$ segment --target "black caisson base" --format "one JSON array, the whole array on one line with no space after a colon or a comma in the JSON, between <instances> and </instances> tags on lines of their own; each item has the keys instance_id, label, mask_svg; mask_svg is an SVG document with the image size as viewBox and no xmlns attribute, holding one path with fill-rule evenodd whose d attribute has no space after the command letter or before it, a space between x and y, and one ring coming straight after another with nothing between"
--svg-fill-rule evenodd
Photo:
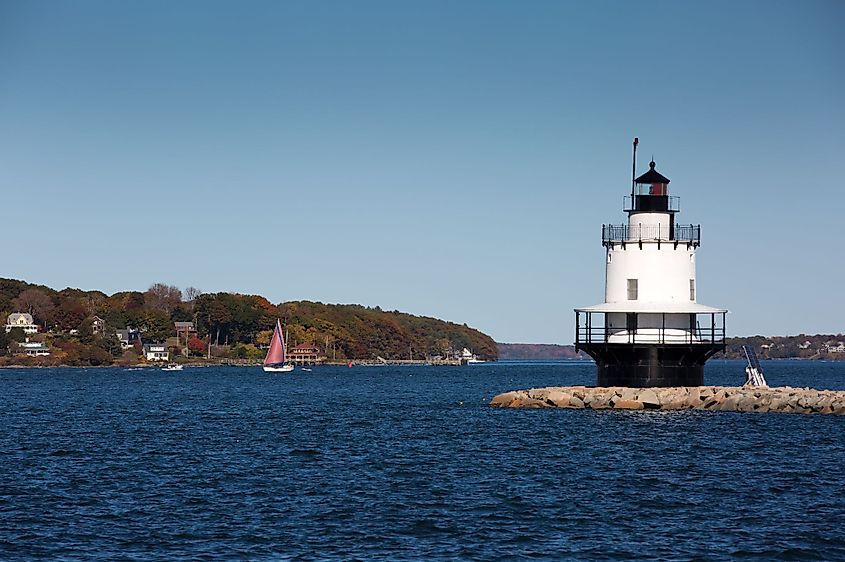
<instances>
[{"instance_id":1,"label":"black caisson base","mask_svg":"<svg viewBox=\"0 0 845 562\"><path fill-rule=\"evenodd\" d=\"M723 347L706 344L678 345L583 344L579 347L586 352L597 362L597 386L650 387L699 386L704 385L704 363L716 352L721 351Z\"/></svg>"}]
</instances>

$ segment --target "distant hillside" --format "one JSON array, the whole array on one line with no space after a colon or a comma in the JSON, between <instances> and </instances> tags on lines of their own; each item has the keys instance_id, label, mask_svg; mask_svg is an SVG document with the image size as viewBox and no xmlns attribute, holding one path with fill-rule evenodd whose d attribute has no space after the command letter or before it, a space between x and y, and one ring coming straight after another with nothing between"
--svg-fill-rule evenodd
<instances>
[{"instance_id":1,"label":"distant hillside","mask_svg":"<svg viewBox=\"0 0 845 562\"><path fill-rule=\"evenodd\" d=\"M787 359L791 358L800 359L845 360L845 335L841 334L820 334L810 335L802 334L795 336L761 336L735 337L726 339L726 350L723 356L727 358L738 359L744 359L743 345L752 346L756 351L760 359Z\"/></svg>"},{"instance_id":2,"label":"distant hillside","mask_svg":"<svg viewBox=\"0 0 845 562\"><path fill-rule=\"evenodd\" d=\"M446 354L451 350L459 353L464 348L468 348L481 358L487 360L496 360L498 356L496 344L490 336L467 326L428 317L417 316L397 311L382 311L379 307L371 308L355 305L326 304L304 301L281 303L278 308L279 316L287 319L292 344L305 341L322 344L328 335L331 348L327 355L337 349L346 358L370 359L379 356L388 359L407 359L411 355L417 360L428 354Z\"/></svg>"},{"instance_id":3,"label":"distant hillside","mask_svg":"<svg viewBox=\"0 0 845 562\"><path fill-rule=\"evenodd\" d=\"M584 354L575 352L574 346L569 345L547 344L502 343L496 343L500 360L532 360L555 359L563 359L586 358Z\"/></svg>"},{"instance_id":4,"label":"distant hillside","mask_svg":"<svg viewBox=\"0 0 845 562\"><path fill-rule=\"evenodd\" d=\"M131 328L139 332L143 342L168 342L171 354L201 359L210 353L214 359L262 360L277 318L284 324L289 346L313 343L329 361L384 358L421 360L428 355L448 355L468 348L483 360L497 360L497 346L491 337L465 325L373 307L300 301L273 304L262 296L231 293L205 294L192 286L184 290L158 282L144 292L128 291L108 295L102 292L67 288L60 291L18 280L0 278L0 317L4 323L11 312L29 313L39 332L30 337L50 349L50 356L26 358L20 345L25 335L18 327L9 334L0 328L0 364L38 364L99 365L115 363L132 363L140 360L140 344L121 349L116 331ZM176 340L175 322L192 323L191 338Z\"/></svg>"}]
</instances>

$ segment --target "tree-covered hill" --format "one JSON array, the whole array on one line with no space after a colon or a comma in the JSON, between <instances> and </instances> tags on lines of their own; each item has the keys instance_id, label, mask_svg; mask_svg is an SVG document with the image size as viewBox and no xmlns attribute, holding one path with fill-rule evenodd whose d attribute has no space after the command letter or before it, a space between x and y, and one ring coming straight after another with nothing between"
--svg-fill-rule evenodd
<instances>
[{"instance_id":1,"label":"tree-covered hill","mask_svg":"<svg viewBox=\"0 0 845 562\"><path fill-rule=\"evenodd\" d=\"M216 356L251 359L264 356L260 348L268 344L277 318L285 325L289 345L315 344L329 360L342 361L350 359L422 359L430 355L447 355L467 347L484 359L495 360L498 354L495 342L487 335L470 327L436 319L357 305L345 305L300 301L273 304L262 296L227 293L204 294L193 286L183 290L159 282L144 292L130 291L107 295L101 292L66 288L61 291L12 279L0 279L0 316L4 321L11 312L30 312L41 333L33 339L46 339L54 351L51 358L39 358L39 363L92 364L137 360L139 349L122 351L116 343L116 330L136 328L145 342L169 341L176 352L188 352L201 357L211 348ZM198 332L187 342L174 341L176 321L194 323ZM0 329L0 353L7 351L9 336L20 342L20 334L6 334ZM103 334L91 334L93 317L104 319L106 327Z\"/></svg>"},{"instance_id":2,"label":"tree-covered hill","mask_svg":"<svg viewBox=\"0 0 845 562\"><path fill-rule=\"evenodd\" d=\"M723 356L732 359L744 359L743 344L754 348L760 359L800 359L845 360L845 334L838 334L818 334L812 335L800 334L796 336L761 336L735 337L726 339L726 350Z\"/></svg>"}]
</instances>

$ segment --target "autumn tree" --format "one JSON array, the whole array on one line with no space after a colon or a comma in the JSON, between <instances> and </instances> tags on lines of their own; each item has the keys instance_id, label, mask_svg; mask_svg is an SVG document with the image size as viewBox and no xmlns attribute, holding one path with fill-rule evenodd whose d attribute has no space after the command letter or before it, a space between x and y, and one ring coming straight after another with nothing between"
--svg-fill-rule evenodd
<instances>
[{"instance_id":1,"label":"autumn tree","mask_svg":"<svg viewBox=\"0 0 845 562\"><path fill-rule=\"evenodd\" d=\"M191 352L195 354L200 355L204 354L206 350L206 342L195 336L190 338L188 342L188 348Z\"/></svg>"},{"instance_id":2,"label":"autumn tree","mask_svg":"<svg viewBox=\"0 0 845 562\"><path fill-rule=\"evenodd\" d=\"M123 307L125 311L129 311L136 310L142 308L145 304L145 294L135 291L131 291L133 292L126 293Z\"/></svg>"},{"instance_id":3,"label":"autumn tree","mask_svg":"<svg viewBox=\"0 0 845 562\"><path fill-rule=\"evenodd\" d=\"M52 300L47 294L38 289L26 289L17 296L11 303L16 312L26 312L32 315L37 323L46 329L47 323L53 320L53 313L55 308Z\"/></svg>"},{"instance_id":4,"label":"autumn tree","mask_svg":"<svg viewBox=\"0 0 845 562\"><path fill-rule=\"evenodd\" d=\"M32 287L27 283L20 280L0 278L0 309L9 312L15 312L9 308L11 308L11 302L16 298L24 291Z\"/></svg>"},{"instance_id":5,"label":"autumn tree","mask_svg":"<svg viewBox=\"0 0 845 562\"><path fill-rule=\"evenodd\" d=\"M80 323L88 316L84 305L74 300L63 300L55 312L55 320L60 329L64 330L77 329Z\"/></svg>"},{"instance_id":6,"label":"autumn tree","mask_svg":"<svg viewBox=\"0 0 845 562\"><path fill-rule=\"evenodd\" d=\"M154 283L144 294L145 302L148 307L168 313L182 303L182 291L177 287L160 283Z\"/></svg>"},{"instance_id":7,"label":"autumn tree","mask_svg":"<svg viewBox=\"0 0 845 562\"><path fill-rule=\"evenodd\" d=\"M257 333L255 337L255 342L257 345L268 346L270 343L273 334L273 330L262 330Z\"/></svg>"},{"instance_id":8,"label":"autumn tree","mask_svg":"<svg viewBox=\"0 0 845 562\"><path fill-rule=\"evenodd\" d=\"M190 286L183 290L183 300L186 302L191 302L195 301L198 297L202 295L202 291L192 286Z\"/></svg>"}]
</instances>

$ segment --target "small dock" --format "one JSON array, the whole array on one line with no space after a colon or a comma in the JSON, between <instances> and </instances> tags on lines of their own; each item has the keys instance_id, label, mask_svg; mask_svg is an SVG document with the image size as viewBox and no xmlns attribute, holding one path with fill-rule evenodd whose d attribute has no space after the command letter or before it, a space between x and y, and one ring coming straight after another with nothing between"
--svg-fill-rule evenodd
<instances>
[{"instance_id":1,"label":"small dock","mask_svg":"<svg viewBox=\"0 0 845 562\"><path fill-rule=\"evenodd\" d=\"M351 360L352 365L369 366L459 366L463 364L460 359L438 359L422 360L400 359L384 359L379 357L375 359Z\"/></svg>"}]
</instances>

